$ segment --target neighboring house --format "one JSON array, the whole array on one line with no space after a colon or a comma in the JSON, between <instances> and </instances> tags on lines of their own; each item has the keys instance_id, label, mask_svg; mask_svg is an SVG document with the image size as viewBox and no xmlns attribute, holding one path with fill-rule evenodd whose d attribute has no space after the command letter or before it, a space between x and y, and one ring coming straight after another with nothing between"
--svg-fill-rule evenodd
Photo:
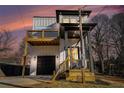
<instances>
[{"instance_id":1,"label":"neighboring house","mask_svg":"<svg viewBox=\"0 0 124 93\"><path fill-rule=\"evenodd\" d=\"M32 76L39 75L52 75L53 73L53 71L57 71L59 69L59 65L65 61L67 57L69 57L68 66L69 69L71 69L75 67L80 68L82 63L81 64L80 58L81 60L81 56L80 45L81 47L80 40L79 20L79 14L78 10L56 10L56 17L49 17L51 16L41 17L37 16L33 17L33 29L27 32L26 44L31 47L28 49L27 50L28 54L26 54L26 56L30 56L30 75L34 75ZM92 69L91 68L91 59L90 52L88 51L90 47L89 44L89 31L90 31L94 28L96 24L92 23L89 23L88 16L90 15L91 11L87 10L85 12L85 10L81 12L82 18L82 26L84 38L85 43L83 48L85 53L85 63L84 68ZM79 65L74 65L77 64Z\"/></svg>"}]
</instances>

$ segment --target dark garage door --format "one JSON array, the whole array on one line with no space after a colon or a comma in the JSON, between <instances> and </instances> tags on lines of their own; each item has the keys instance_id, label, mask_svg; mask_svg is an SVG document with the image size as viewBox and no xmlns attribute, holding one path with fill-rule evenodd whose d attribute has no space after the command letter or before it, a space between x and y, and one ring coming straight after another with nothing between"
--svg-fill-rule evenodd
<instances>
[{"instance_id":1,"label":"dark garage door","mask_svg":"<svg viewBox=\"0 0 124 93\"><path fill-rule=\"evenodd\" d=\"M55 56L38 56L37 67L37 75L52 75L54 70L55 70Z\"/></svg>"}]
</instances>

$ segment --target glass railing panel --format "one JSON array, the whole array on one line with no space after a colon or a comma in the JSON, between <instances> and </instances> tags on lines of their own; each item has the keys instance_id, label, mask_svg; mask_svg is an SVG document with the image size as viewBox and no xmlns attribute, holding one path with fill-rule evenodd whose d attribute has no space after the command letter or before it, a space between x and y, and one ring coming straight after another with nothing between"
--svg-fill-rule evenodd
<instances>
[{"instance_id":1,"label":"glass railing panel","mask_svg":"<svg viewBox=\"0 0 124 93\"><path fill-rule=\"evenodd\" d=\"M42 36L42 32L28 32L28 37L31 38L41 38Z\"/></svg>"},{"instance_id":2,"label":"glass railing panel","mask_svg":"<svg viewBox=\"0 0 124 93\"><path fill-rule=\"evenodd\" d=\"M53 38L51 37L55 38L53 37L58 37L58 31L29 31L28 33L28 37L31 38Z\"/></svg>"},{"instance_id":3,"label":"glass railing panel","mask_svg":"<svg viewBox=\"0 0 124 93\"><path fill-rule=\"evenodd\" d=\"M58 31L44 31L44 37L58 37Z\"/></svg>"}]
</instances>

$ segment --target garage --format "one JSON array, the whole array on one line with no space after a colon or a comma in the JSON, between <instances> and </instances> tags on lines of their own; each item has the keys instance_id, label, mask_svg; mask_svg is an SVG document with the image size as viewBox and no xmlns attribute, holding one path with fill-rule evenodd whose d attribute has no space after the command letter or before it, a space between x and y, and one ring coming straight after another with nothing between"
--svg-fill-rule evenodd
<instances>
[{"instance_id":1,"label":"garage","mask_svg":"<svg viewBox=\"0 0 124 93\"><path fill-rule=\"evenodd\" d=\"M54 70L55 70L55 56L38 56L37 59L37 75L52 75Z\"/></svg>"}]
</instances>

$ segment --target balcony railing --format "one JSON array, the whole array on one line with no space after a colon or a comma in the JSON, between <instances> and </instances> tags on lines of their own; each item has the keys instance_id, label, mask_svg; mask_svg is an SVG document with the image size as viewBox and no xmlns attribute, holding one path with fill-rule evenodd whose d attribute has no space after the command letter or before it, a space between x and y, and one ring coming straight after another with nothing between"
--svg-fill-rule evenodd
<instances>
[{"instance_id":1,"label":"balcony railing","mask_svg":"<svg viewBox=\"0 0 124 93\"><path fill-rule=\"evenodd\" d=\"M49 31L43 30L39 31L41 30L37 31L33 30L34 31L28 31L27 36L28 38L35 39L48 38L57 38L59 36L59 32L57 31Z\"/></svg>"}]
</instances>

